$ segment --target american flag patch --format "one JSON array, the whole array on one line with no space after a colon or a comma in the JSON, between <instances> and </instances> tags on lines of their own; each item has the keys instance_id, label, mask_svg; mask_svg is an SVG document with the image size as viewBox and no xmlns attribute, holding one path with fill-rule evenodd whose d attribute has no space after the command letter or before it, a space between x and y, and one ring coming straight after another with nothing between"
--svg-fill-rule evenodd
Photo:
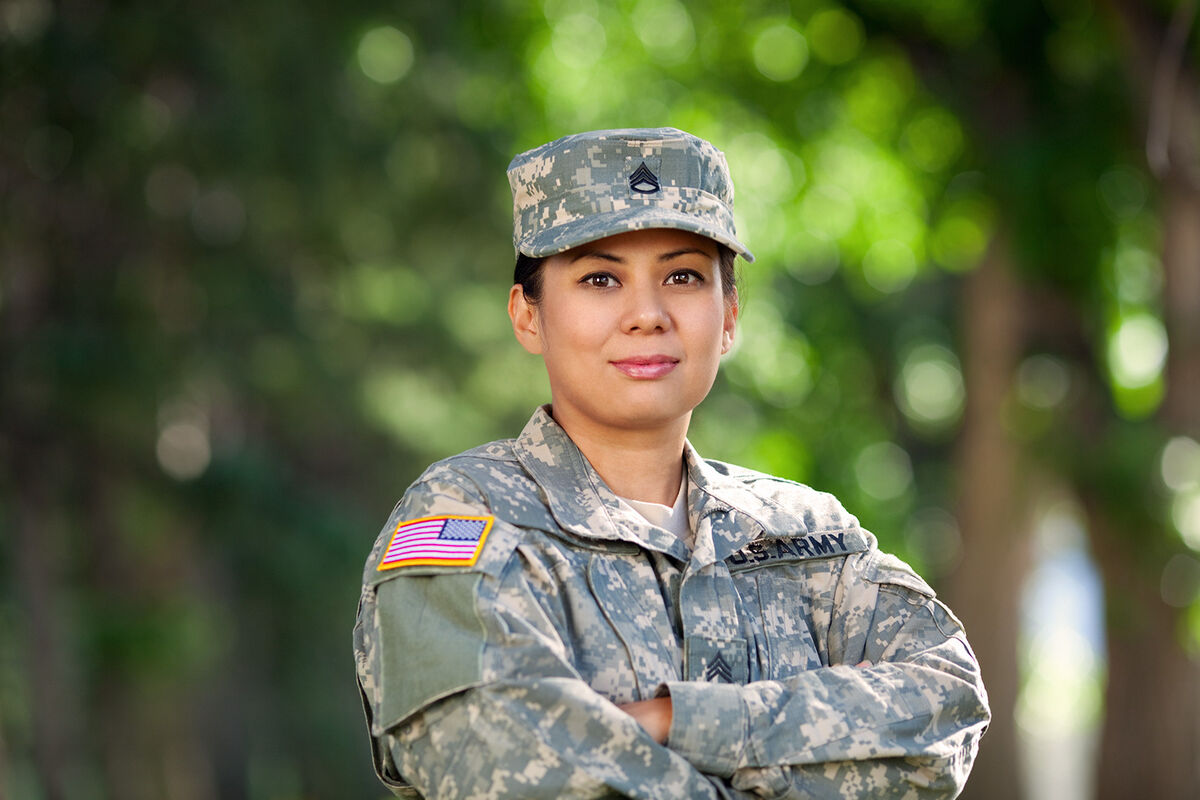
<instances>
[{"instance_id":1,"label":"american flag patch","mask_svg":"<svg viewBox=\"0 0 1200 800\"><path fill-rule=\"evenodd\" d=\"M396 529L385 553L378 566L377 572L404 566L425 565L468 566L475 564L493 522L493 517L440 516L401 522Z\"/></svg>"}]
</instances>

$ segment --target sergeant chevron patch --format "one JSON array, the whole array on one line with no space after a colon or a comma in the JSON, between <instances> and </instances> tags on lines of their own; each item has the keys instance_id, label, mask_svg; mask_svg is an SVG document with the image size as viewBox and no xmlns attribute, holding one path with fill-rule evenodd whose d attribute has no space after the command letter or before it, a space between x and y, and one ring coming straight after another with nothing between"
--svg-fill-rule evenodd
<instances>
[{"instance_id":1,"label":"sergeant chevron patch","mask_svg":"<svg viewBox=\"0 0 1200 800\"><path fill-rule=\"evenodd\" d=\"M640 194L651 194L659 191L660 187L659 180L643 160L639 166L629 177L629 185L631 190Z\"/></svg>"},{"instance_id":2,"label":"sergeant chevron patch","mask_svg":"<svg viewBox=\"0 0 1200 800\"><path fill-rule=\"evenodd\" d=\"M714 659L709 663L704 673L705 680L709 682L720 682L733 683L732 668L719 651Z\"/></svg>"}]
</instances>

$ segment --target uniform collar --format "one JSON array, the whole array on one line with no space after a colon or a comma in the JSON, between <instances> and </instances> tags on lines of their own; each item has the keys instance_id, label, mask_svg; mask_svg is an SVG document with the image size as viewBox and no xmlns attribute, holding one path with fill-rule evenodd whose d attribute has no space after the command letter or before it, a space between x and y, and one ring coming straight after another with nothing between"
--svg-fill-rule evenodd
<instances>
[{"instance_id":1,"label":"uniform collar","mask_svg":"<svg viewBox=\"0 0 1200 800\"><path fill-rule=\"evenodd\" d=\"M790 530L795 528L796 519L779 507L754 494L742 483L721 472L712 464L703 459L689 442L685 448L685 462L689 476L689 492L688 505L692 530L697 532L694 559L703 563L720 561L766 532ZM704 537L698 533L705 527L710 534Z\"/></svg>"},{"instance_id":2,"label":"uniform collar","mask_svg":"<svg viewBox=\"0 0 1200 800\"><path fill-rule=\"evenodd\" d=\"M696 551L689 555L687 547L673 534L650 524L612 491L557 422L550 415L548 406L539 406L514 443L516 458L544 491L551 512L559 526L580 539L626 541L685 560L709 562L722 560L748 543L764 535L804 535L818 527L803 508L797 513L751 490L744 480L729 476L720 465L703 460L689 442L685 443L684 458L688 476L688 514L692 531L696 533ZM703 528L711 532L711 537L700 534Z\"/></svg>"},{"instance_id":3,"label":"uniform collar","mask_svg":"<svg viewBox=\"0 0 1200 800\"><path fill-rule=\"evenodd\" d=\"M806 525L804 518L795 514L750 489L746 482L732 477L718 468L727 466L705 461L689 443L685 446L685 460L689 473L689 509L694 516L691 520L694 530L703 517L716 511L735 511L745 518L744 527L752 528L756 535L766 531L805 533Z\"/></svg>"},{"instance_id":4,"label":"uniform collar","mask_svg":"<svg viewBox=\"0 0 1200 800\"><path fill-rule=\"evenodd\" d=\"M660 551L681 560L688 560L688 547L671 533L652 525L617 496L607 485L562 428L551 418L548 405L537 409L515 442L514 449L518 461L543 490L552 515L560 526L577 537L588 540L628 541L645 548Z\"/></svg>"}]
</instances>

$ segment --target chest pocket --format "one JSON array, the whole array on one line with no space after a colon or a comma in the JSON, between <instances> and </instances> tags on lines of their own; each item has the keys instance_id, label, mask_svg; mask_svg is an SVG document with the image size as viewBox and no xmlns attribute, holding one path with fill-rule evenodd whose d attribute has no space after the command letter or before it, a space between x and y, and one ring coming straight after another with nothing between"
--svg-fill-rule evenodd
<instances>
[{"instance_id":1,"label":"chest pocket","mask_svg":"<svg viewBox=\"0 0 1200 800\"><path fill-rule=\"evenodd\" d=\"M760 569L734 573L734 580L746 606L757 606L749 613L750 617L759 621L762 630L756 632L763 675L769 679L781 679L826 665L828 656L823 656L813 629L813 619L810 597L800 589L798 576L789 574L791 570L771 569Z\"/></svg>"},{"instance_id":2,"label":"chest pocket","mask_svg":"<svg viewBox=\"0 0 1200 800\"><path fill-rule=\"evenodd\" d=\"M617 703L650 698L659 683L680 678L681 649L672 628L655 571L641 554L595 553L589 560L587 571L588 584L597 612L592 618L595 624L590 630L579 629L576 654L577 668L592 688Z\"/></svg>"}]
</instances>

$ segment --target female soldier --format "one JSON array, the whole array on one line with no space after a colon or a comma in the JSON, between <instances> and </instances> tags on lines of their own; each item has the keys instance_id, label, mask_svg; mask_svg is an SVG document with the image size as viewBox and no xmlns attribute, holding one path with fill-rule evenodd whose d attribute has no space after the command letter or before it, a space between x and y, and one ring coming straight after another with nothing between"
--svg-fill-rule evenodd
<instances>
[{"instance_id":1,"label":"female soldier","mask_svg":"<svg viewBox=\"0 0 1200 800\"><path fill-rule=\"evenodd\" d=\"M385 526L368 560L355 634L356 662L379 778L397 794L435 798L630 797L648 798L953 797L965 782L989 714L977 663L958 621L909 567L877 549L875 539L831 496L786 480L701 458L685 439L692 411L706 395L734 336L739 303L733 281L734 253L753 259L734 234L732 187L724 158L711 144L676 129L595 131L566 137L516 157L509 168L518 261L508 308L518 342L544 359L552 395L516 439L494 442L434 464L408 489Z\"/></svg>"}]
</instances>

